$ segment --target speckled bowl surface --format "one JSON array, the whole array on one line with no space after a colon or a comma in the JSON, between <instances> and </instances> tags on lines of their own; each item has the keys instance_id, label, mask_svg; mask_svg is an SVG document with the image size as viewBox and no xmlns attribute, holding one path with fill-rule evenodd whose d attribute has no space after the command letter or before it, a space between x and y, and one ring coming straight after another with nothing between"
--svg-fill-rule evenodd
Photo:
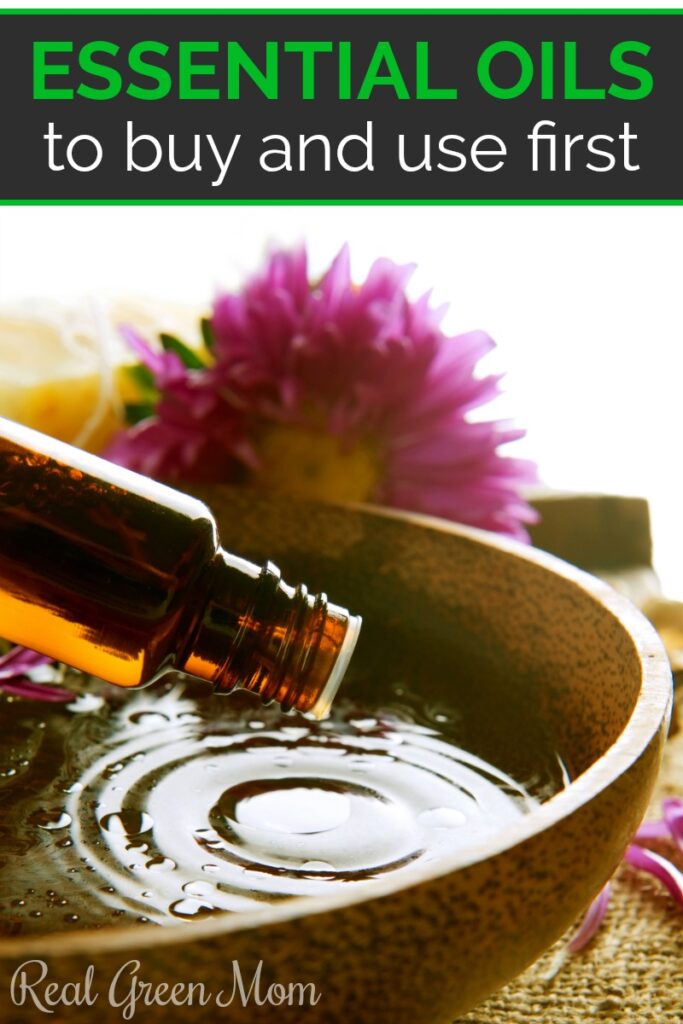
<instances>
[{"instance_id":1,"label":"speckled bowl surface","mask_svg":"<svg viewBox=\"0 0 683 1024\"><path fill-rule=\"evenodd\" d=\"M612 873L644 812L658 769L670 705L670 671L655 632L637 611L605 585L547 555L483 533L411 516L271 499L225 488L202 494L216 513L224 546L256 561L275 560L288 581L302 580L363 615L365 622L355 659L379 673L414 670L431 699L455 701L464 718L467 744L505 769L533 756L531 722L540 722L570 765L575 781L551 799L490 839L416 870L409 882L378 877L370 888L322 897L302 897L260 911L165 928L125 928L0 940L0 1008L4 1024L27 1024L47 1017L30 999L20 1008L10 998L11 978L19 965L32 958L46 961L52 981L81 983L90 965L101 989L96 1005L57 1006L51 1021L120 1021L123 1008L108 1005L106 984L123 963L140 960L140 977L154 985L202 980L207 991L232 990L234 961L248 979L262 960L262 992L272 983L313 982L320 996L316 1006L234 1001L220 1010L214 1003L139 1006L135 1019L175 1021L336 1022L347 1024L432 1024L448 1021L518 973L564 932Z\"/></svg>"}]
</instances>

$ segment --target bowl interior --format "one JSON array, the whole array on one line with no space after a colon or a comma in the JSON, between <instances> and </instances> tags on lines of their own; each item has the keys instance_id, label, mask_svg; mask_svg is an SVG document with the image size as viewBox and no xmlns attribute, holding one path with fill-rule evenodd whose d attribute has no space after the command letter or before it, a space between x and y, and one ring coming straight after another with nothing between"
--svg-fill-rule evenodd
<instances>
[{"instance_id":1,"label":"bowl interior","mask_svg":"<svg viewBox=\"0 0 683 1024\"><path fill-rule=\"evenodd\" d=\"M219 488L202 493L216 514L223 544L257 561L274 558L289 582L305 581L310 590L324 589L331 598L365 617L360 641L341 693L381 703L395 683L405 681L419 691L425 703L445 703L458 708L463 745L517 777L527 777L539 748L559 751L573 779L595 763L621 735L636 706L642 685L642 651L621 620L602 603L609 590L593 580L586 590L586 578L548 556L523 557L515 544L412 517L274 500Z\"/></svg>"}]
</instances>

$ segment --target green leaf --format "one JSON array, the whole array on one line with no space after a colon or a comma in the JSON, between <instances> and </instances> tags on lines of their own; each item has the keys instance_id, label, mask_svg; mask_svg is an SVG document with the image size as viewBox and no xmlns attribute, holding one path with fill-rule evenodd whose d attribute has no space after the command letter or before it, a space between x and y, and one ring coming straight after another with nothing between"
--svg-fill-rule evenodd
<instances>
[{"instance_id":1,"label":"green leaf","mask_svg":"<svg viewBox=\"0 0 683 1024\"><path fill-rule=\"evenodd\" d=\"M201 319L201 332L204 344L206 348L209 352L213 352L215 347L215 336L210 318L205 317Z\"/></svg>"},{"instance_id":2,"label":"green leaf","mask_svg":"<svg viewBox=\"0 0 683 1024\"><path fill-rule=\"evenodd\" d=\"M124 408L125 420L127 425L131 426L135 425L145 419L152 417L155 412L155 407L154 403L148 402L141 402L139 403L125 403Z\"/></svg>"},{"instance_id":3,"label":"green leaf","mask_svg":"<svg viewBox=\"0 0 683 1024\"><path fill-rule=\"evenodd\" d=\"M160 338L164 350L175 352L180 358L186 368L191 369L205 369L205 364L194 351L193 351L179 339L169 334L161 333Z\"/></svg>"},{"instance_id":4,"label":"green leaf","mask_svg":"<svg viewBox=\"0 0 683 1024\"><path fill-rule=\"evenodd\" d=\"M133 366L125 366L124 371L134 383L139 391L146 397L152 397L157 395L154 376L149 368L141 363Z\"/></svg>"}]
</instances>

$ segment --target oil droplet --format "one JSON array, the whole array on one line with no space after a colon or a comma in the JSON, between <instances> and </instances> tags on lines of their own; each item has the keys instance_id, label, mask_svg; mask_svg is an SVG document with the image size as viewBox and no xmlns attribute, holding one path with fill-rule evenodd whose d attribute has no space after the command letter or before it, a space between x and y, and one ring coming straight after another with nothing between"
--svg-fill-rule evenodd
<instances>
[{"instance_id":1,"label":"oil droplet","mask_svg":"<svg viewBox=\"0 0 683 1024\"><path fill-rule=\"evenodd\" d=\"M198 828L200 829L195 829L195 840L203 846L211 848L211 847L221 845L221 839L214 829Z\"/></svg>"},{"instance_id":2,"label":"oil droplet","mask_svg":"<svg viewBox=\"0 0 683 1024\"><path fill-rule=\"evenodd\" d=\"M378 723L377 718L366 718L364 719L351 719L349 724L360 732L367 732L372 730L377 727Z\"/></svg>"},{"instance_id":3,"label":"oil droplet","mask_svg":"<svg viewBox=\"0 0 683 1024\"><path fill-rule=\"evenodd\" d=\"M421 825L433 828L453 828L461 826L467 822L467 818L465 814L455 808L441 807L423 811L417 816L417 820Z\"/></svg>"},{"instance_id":4,"label":"oil droplet","mask_svg":"<svg viewBox=\"0 0 683 1024\"><path fill-rule=\"evenodd\" d=\"M100 696L88 693L78 695L72 702L67 705L67 709L78 714L89 713L99 710L104 704L104 699Z\"/></svg>"},{"instance_id":5,"label":"oil droplet","mask_svg":"<svg viewBox=\"0 0 683 1024\"><path fill-rule=\"evenodd\" d=\"M222 795L217 806L218 812L230 821L253 828L288 834L314 834L330 831L338 827L350 818L351 807L348 795L333 781L292 777L292 778L255 780L233 786Z\"/></svg>"},{"instance_id":6,"label":"oil droplet","mask_svg":"<svg viewBox=\"0 0 683 1024\"><path fill-rule=\"evenodd\" d=\"M66 914L63 919L67 922L72 923L78 921L79 917L77 914Z\"/></svg>"},{"instance_id":7,"label":"oil droplet","mask_svg":"<svg viewBox=\"0 0 683 1024\"><path fill-rule=\"evenodd\" d=\"M60 808L55 808L48 810L41 809L32 816L32 822L41 828L49 831L56 830L68 827L72 823L72 817Z\"/></svg>"},{"instance_id":8,"label":"oil droplet","mask_svg":"<svg viewBox=\"0 0 683 1024\"><path fill-rule=\"evenodd\" d=\"M192 898L178 900L170 904L169 909L170 913L177 917L186 918L195 918L201 916L205 916L213 913L214 908Z\"/></svg>"},{"instance_id":9,"label":"oil droplet","mask_svg":"<svg viewBox=\"0 0 683 1024\"><path fill-rule=\"evenodd\" d=\"M186 883L182 886L182 891L190 896L202 898L211 897L215 892L214 886L209 883L200 880Z\"/></svg>"},{"instance_id":10,"label":"oil droplet","mask_svg":"<svg viewBox=\"0 0 683 1024\"><path fill-rule=\"evenodd\" d=\"M160 712L154 711L140 711L130 715L128 719L130 723L144 725L151 728L162 725L169 722L169 717Z\"/></svg>"},{"instance_id":11,"label":"oil droplet","mask_svg":"<svg viewBox=\"0 0 683 1024\"><path fill-rule=\"evenodd\" d=\"M125 836L132 836L147 832L153 827L154 822L151 816L143 811L125 809L118 812L105 815L99 822L101 828L113 834Z\"/></svg>"},{"instance_id":12,"label":"oil droplet","mask_svg":"<svg viewBox=\"0 0 683 1024\"><path fill-rule=\"evenodd\" d=\"M284 726L279 729L280 734L289 738L295 741L303 739L308 735L309 729L304 727Z\"/></svg>"},{"instance_id":13,"label":"oil droplet","mask_svg":"<svg viewBox=\"0 0 683 1024\"><path fill-rule=\"evenodd\" d=\"M328 862L320 860L311 860L303 863L302 866L303 871L317 876L328 877L334 877L334 866Z\"/></svg>"},{"instance_id":14,"label":"oil droplet","mask_svg":"<svg viewBox=\"0 0 683 1024\"><path fill-rule=\"evenodd\" d=\"M146 862L145 867L150 870L155 871L170 871L175 869L177 865L176 865L175 861L170 858L158 855Z\"/></svg>"}]
</instances>

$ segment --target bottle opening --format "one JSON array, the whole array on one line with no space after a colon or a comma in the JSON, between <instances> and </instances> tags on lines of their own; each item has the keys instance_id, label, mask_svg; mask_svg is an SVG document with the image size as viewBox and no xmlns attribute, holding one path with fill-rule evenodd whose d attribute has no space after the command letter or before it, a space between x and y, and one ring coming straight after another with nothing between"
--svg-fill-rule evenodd
<instances>
[{"instance_id":1,"label":"bottle opening","mask_svg":"<svg viewBox=\"0 0 683 1024\"><path fill-rule=\"evenodd\" d=\"M317 700L308 713L309 716L319 720L327 717L340 685L344 677L358 640L362 623L362 617L345 613L348 617L348 624L345 636L336 659L329 676ZM329 610L336 611L338 606L330 605Z\"/></svg>"}]
</instances>

